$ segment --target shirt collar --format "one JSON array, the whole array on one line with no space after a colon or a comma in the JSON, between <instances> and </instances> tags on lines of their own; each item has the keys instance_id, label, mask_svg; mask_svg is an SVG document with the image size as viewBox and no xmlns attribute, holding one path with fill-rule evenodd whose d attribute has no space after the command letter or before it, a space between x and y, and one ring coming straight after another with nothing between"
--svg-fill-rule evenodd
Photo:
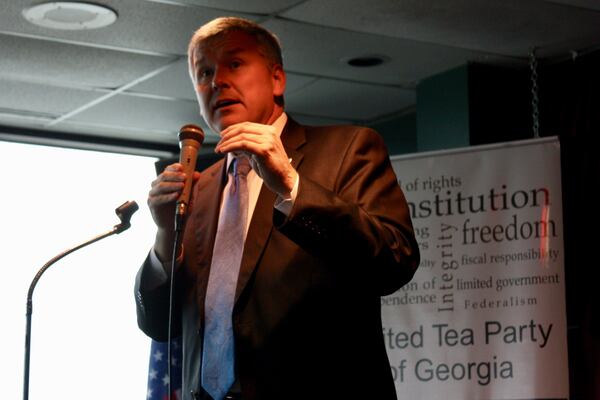
<instances>
[{"instance_id":1,"label":"shirt collar","mask_svg":"<svg viewBox=\"0 0 600 400\"><path fill-rule=\"evenodd\" d=\"M288 119L287 114L284 112L270 125L276 128L276 132L278 136L281 136L283 130L286 124ZM235 155L233 153L229 153L228 152L226 161L227 163L226 167L228 172Z\"/></svg>"}]
</instances>

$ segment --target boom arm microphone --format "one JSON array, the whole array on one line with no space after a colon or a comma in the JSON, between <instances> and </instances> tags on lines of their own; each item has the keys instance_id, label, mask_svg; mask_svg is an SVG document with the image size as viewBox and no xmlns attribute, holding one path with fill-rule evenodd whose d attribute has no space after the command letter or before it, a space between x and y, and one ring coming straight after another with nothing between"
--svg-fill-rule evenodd
<instances>
[{"instance_id":1,"label":"boom arm microphone","mask_svg":"<svg viewBox=\"0 0 600 400\"><path fill-rule=\"evenodd\" d=\"M183 220L188 208L193 180L193 174L195 170L197 154L204 140L204 133L200 127L192 124L189 124L182 127L179 132L180 154L180 163L183 167L183 171L186 175L186 179L184 183L184 187L176 204L176 210L175 227L176 231L182 230Z\"/></svg>"},{"instance_id":2,"label":"boom arm microphone","mask_svg":"<svg viewBox=\"0 0 600 400\"><path fill-rule=\"evenodd\" d=\"M33 307L32 303L33 293L36 286L43 273L52 265L59 260L75 251L114 234L118 234L126 230L131 226L130 221L131 217L139 208L135 201L127 201L117 208L115 211L121 222L120 224L114 226L111 230L74 247L66 250L56 256L47 262L38 272L35 276L30 285L27 296L26 315L25 353L24 364L23 400L28 400L29 396L30 355L32 311Z\"/></svg>"}]
</instances>

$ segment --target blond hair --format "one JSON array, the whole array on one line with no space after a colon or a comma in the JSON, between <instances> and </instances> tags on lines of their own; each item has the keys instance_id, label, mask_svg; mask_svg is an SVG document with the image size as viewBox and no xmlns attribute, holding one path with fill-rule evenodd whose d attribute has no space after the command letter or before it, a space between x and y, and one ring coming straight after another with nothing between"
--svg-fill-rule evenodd
<instances>
[{"instance_id":1,"label":"blond hair","mask_svg":"<svg viewBox=\"0 0 600 400\"><path fill-rule=\"evenodd\" d=\"M270 67L277 65L283 66L281 47L279 40L275 35L263 27L252 21L237 17L221 17L213 20L200 27L193 35L188 46L188 58L191 62L194 51L207 41L218 36L234 31L241 31L253 37L256 41L260 54L268 60Z\"/></svg>"}]
</instances>

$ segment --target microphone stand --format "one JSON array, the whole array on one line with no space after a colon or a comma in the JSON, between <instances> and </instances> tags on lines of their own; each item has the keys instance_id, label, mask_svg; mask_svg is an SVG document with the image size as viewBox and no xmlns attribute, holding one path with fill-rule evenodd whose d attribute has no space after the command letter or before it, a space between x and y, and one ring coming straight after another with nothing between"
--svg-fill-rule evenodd
<instances>
[{"instance_id":1,"label":"microphone stand","mask_svg":"<svg viewBox=\"0 0 600 400\"><path fill-rule=\"evenodd\" d=\"M135 201L127 201L117 208L115 212L121 221L121 223L115 226L109 231L93 238L79 245L64 251L47 262L38 272L35 276L30 285L27 296L26 317L25 355L24 366L24 376L23 399L28 400L29 396L29 381L30 359L31 327L32 307L32 302L33 292L37 283L45 271L52 265L59 260L75 251L114 234L118 234L126 230L131 226L130 221L131 217L139 208Z\"/></svg>"}]
</instances>

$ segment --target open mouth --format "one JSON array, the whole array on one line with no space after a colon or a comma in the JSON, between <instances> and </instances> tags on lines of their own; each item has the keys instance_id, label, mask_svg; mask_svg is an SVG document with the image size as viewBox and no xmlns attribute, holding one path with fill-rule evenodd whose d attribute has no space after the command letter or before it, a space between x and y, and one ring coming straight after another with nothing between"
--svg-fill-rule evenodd
<instances>
[{"instance_id":1,"label":"open mouth","mask_svg":"<svg viewBox=\"0 0 600 400\"><path fill-rule=\"evenodd\" d=\"M238 102L240 101L229 99L224 99L216 102L214 108L215 111L232 105L240 103Z\"/></svg>"}]
</instances>

